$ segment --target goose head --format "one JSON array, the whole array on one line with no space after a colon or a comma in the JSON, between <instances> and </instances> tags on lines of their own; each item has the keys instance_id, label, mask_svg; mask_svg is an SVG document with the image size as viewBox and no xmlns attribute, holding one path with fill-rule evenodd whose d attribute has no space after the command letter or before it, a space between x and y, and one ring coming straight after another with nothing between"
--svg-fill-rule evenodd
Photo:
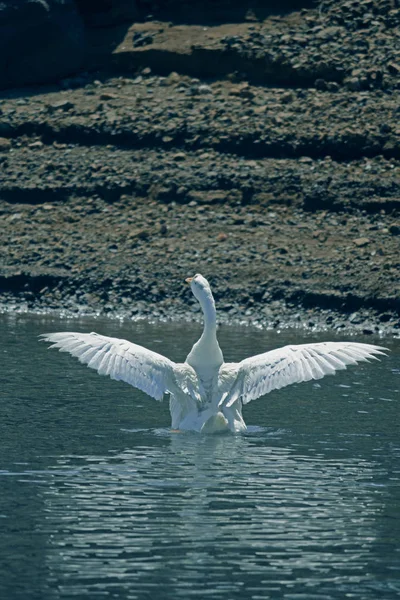
<instances>
[{"instance_id":1,"label":"goose head","mask_svg":"<svg viewBox=\"0 0 400 600\"><path fill-rule=\"evenodd\" d=\"M209 378L210 372L214 374L215 369L218 369L223 362L223 356L217 340L216 331L217 331L216 312L214 300L209 283L202 275L197 274L193 277L186 278L186 282L190 284L191 290L193 294L199 303L203 313L204 321L204 329L200 338L194 345L186 360L192 367L200 369L206 380Z\"/></svg>"},{"instance_id":2,"label":"goose head","mask_svg":"<svg viewBox=\"0 0 400 600\"><path fill-rule=\"evenodd\" d=\"M185 281L190 284L191 290L193 294L202 305L204 301L209 301L213 299L213 298L210 286L207 280L201 274L197 274L193 277L188 277Z\"/></svg>"}]
</instances>

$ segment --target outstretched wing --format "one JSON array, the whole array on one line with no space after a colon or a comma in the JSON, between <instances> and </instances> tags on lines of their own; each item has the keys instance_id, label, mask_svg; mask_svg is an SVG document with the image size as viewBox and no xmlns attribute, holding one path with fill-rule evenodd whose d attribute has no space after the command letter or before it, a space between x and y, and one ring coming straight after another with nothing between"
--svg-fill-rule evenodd
<instances>
[{"instance_id":1,"label":"outstretched wing","mask_svg":"<svg viewBox=\"0 0 400 600\"><path fill-rule=\"evenodd\" d=\"M41 335L42 340L53 343L51 348L58 348L63 352L67 352L78 358L80 362L96 370L100 375L109 375L112 379L124 381L146 393L157 400L161 400L163 396L174 384L174 373L175 363L164 356L128 341L92 333L61 332Z\"/></svg>"},{"instance_id":2,"label":"outstretched wing","mask_svg":"<svg viewBox=\"0 0 400 600\"><path fill-rule=\"evenodd\" d=\"M346 342L326 342L319 343L287 346L248 358L235 365L231 364L226 365L230 381L232 381L234 372L236 376L231 388L222 401L227 407L231 406L240 397L244 404L263 395L291 384L321 378L329 374L333 374L338 370L344 369L349 365L368 360L384 353L385 348L369 344Z\"/></svg>"}]
</instances>

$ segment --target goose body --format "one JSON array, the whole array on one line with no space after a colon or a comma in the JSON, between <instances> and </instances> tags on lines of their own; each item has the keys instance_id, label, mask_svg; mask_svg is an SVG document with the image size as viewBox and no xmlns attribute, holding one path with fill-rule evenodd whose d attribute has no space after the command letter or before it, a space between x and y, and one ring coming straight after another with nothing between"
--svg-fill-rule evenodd
<instances>
[{"instance_id":1,"label":"goose body","mask_svg":"<svg viewBox=\"0 0 400 600\"><path fill-rule=\"evenodd\" d=\"M242 414L243 405L272 391L294 383L318 379L354 364L373 358L384 353L385 348L369 344L350 342L328 342L286 346L233 363L225 363L217 340L216 313L215 304L209 284L205 278L199 274L186 280L200 304L204 315L204 328L201 337L194 345L184 363L176 363L162 355L125 340L89 333L64 332L45 334L41 337L63 352L68 352L101 374L128 383L160 401L166 393L170 398L171 427L175 430L190 430L206 433L215 433L227 431L238 432L247 430Z\"/></svg>"}]
</instances>

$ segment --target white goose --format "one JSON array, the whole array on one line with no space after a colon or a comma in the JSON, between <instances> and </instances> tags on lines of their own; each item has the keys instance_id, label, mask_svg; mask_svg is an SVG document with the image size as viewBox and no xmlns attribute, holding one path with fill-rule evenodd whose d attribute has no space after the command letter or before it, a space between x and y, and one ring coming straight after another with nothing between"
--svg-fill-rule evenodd
<instances>
[{"instance_id":1,"label":"white goose","mask_svg":"<svg viewBox=\"0 0 400 600\"><path fill-rule=\"evenodd\" d=\"M225 363L216 336L216 312L214 299L208 282L202 275L198 274L186 280L204 313L204 329L200 338L194 345L184 363L176 363L157 353L125 340L89 333L62 332L41 335L43 339L62 351L68 352L101 374L128 383L160 401L167 392L170 396L170 409L173 430L191 430L207 433L227 431L239 432L247 429L242 416L242 405L268 393L291 384L320 378L341 369L384 353L382 347L363 343L341 342L329 342L295 345L290 345L248 358L238 363Z\"/></svg>"}]
</instances>

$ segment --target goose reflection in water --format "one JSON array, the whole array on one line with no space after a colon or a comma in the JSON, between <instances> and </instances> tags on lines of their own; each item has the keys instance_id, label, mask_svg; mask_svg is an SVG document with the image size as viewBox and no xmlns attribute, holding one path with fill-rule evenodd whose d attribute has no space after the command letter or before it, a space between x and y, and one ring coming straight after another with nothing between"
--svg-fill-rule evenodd
<instances>
[{"instance_id":1,"label":"goose reflection in water","mask_svg":"<svg viewBox=\"0 0 400 600\"><path fill-rule=\"evenodd\" d=\"M76 456L66 457L59 473L65 472L61 486L56 479L46 493L47 518L54 531L48 546L47 563L51 576L62 582L63 590L71 594L92 593L100 587L104 592L124 594L133 589L137 595L163 590L163 597L188 597L214 589L216 598L237 598L247 585L264 595L280 586L316 586L330 597L330 590L342 585L348 592L363 583L375 539L374 520L379 507L371 490L361 482L373 476L375 465L359 459L331 459L321 456L296 454L293 450L268 446L268 430L260 430L255 435L224 437L206 436L200 440L194 434L167 435L166 431L142 433L140 446L108 456L80 456L81 467L75 471Z\"/></svg>"}]
</instances>

